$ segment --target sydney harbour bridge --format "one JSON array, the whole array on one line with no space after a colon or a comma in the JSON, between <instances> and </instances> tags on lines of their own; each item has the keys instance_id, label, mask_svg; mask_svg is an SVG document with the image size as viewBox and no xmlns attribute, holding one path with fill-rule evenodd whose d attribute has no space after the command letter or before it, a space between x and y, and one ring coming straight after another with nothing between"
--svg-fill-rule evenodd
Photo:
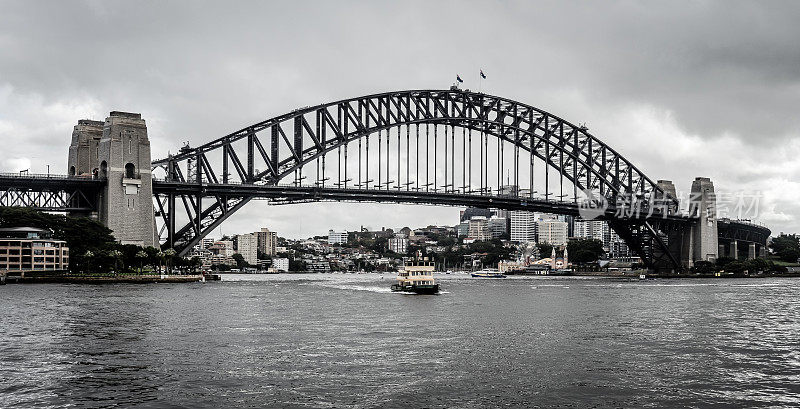
<instances>
[{"instance_id":1,"label":"sydney harbour bridge","mask_svg":"<svg viewBox=\"0 0 800 409\"><path fill-rule=\"evenodd\" d=\"M752 258L763 254L770 230L747 222L716 219L714 185L707 177L694 180L691 201L683 212L671 181L651 179L626 158L582 127L545 111L514 100L453 88L446 90L415 90L380 93L302 108L250 125L199 146L184 145L173 154L152 161L145 123L139 114L112 112L105 121L80 120L73 130L67 175L3 174L0 178L0 204L93 216L107 225L121 242L172 248L183 255L230 216L256 198L274 205L324 201L399 203L475 207L543 212L605 220L650 269L683 272L697 261L710 261L723 256Z\"/></svg>"}]
</instances>

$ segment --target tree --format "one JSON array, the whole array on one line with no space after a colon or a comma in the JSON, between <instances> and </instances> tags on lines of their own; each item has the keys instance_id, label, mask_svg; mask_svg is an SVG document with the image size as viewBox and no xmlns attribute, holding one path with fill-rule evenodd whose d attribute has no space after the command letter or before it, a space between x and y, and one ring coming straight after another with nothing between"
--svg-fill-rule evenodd
<instances>
[{"instance_id":1,"label":"tree","mask_svg":"<svg viewBox=\"0 0 800 409\"><path fill-rule=\"evenodd\" d=\"M202 267L202 261L199 257L195 256L190 259L189 263L190 269L191 267L192 272L196 272L198 268Z\"/></svg>"},{"instance_id":2,"label":"tree","mask_svg":"<svg viewBox=\"0 0 800 409\"><path fill-rule=\"evenodd\" d=\"M135 257L139 260L139 272L141 273L143 270L145 261L148 257L147 253L143 250L141 250L136 253Z\"/></svg>"},{"instance_id":3,"label":"tree","mask_svg":"<svg viewBox=\"0 0 800 409\"><path fill-rule=\"evenodd\" d=\"M164 251L163 254L164 255L167 266L168 275L170 273L171 273L173 264L177 254L175 250L170 248Z\"/></svg>"},{"instance_id":4,"label":"tree","mask_svg":"<svg viewBox=\"0 0 800 409\"><path fill-rule=\"evenodd\" d=\"M544 258L549 257L551 256L552 252L553 246L547 243L538 243L537 246L539 251L540 257Z\"/></svg>"},{"instance_id":5,"label":"tree","mask_svg":"<svg viewBox=\"0 0 800 409\"><path fill-rule=\"evenodd\" d=\"M773 238L769 246L773 253L777 255L781 260L786 262L795 263L800 259L800 236L793 234L790 235L783 234Z\"/></svg>"},{"instance_id":6,"label":"tree","mask_svg":"<svg viewBox=\"0 0 800 409\"><path fill-rule=\"evenodd\" d=\"M580 240L576 240L570 241L567 245L567 250L569 254L569 260L578 263L593 263L600 259L605 253L602 242L596 239L582 239Z\"/></svg>"},{"instance_id":7,"label":"tree","mask_svg":"<svg viewBox=\"0 0 800 409\"><path fill-rule=\"evenodd\" d=\"M115 250L110 250L107 252L107 256L113 260L114 270L115 274L119 274L120 268L119 268L122 258L122 252L118 250L114 249Z\"/></svg>"},{"instance_id":8,"label":"tree","mask_svg":"<svg viewBox=\"0 0 800 409\"><path fill-rule=\"evenodd\" d=\"M717 270L714 263L706 261L696 261L693 267L691 267L690 272L695 274L706 275L715 273Z\"/></svg>"},{"instance_id":9,"label":"tree","mask_svg":"<svg viewBox=\"0 0 800 409\"><path fill-rule=\"evenodd\" d=\"M289 271L292 272L306 271L306 266L304 261L303 260L291 258L289 261Z\"/></svg>"},{"instance_id":10,"label":"tree","mask_svg":"<svg viewBox=\"0 0 800 409\"><path fill-rule=\"evenodd\" d=\"M234 253L232 257L236 263L237 267L241 269L242 268L249 267L249 263L246 262L243 256L239 253Z\"/></svg>"},{"instance_id":11,"label":"tree","mask_svg":"<svg viewBox=\"0 0 800 409\"><path fill-rule=\"evenodd\" d=\"M81 271L87 271L85 272L91 271L95 255L91 250L87 250L81 257L82 258L83 270Z\"/></svg>"}]
</instances>

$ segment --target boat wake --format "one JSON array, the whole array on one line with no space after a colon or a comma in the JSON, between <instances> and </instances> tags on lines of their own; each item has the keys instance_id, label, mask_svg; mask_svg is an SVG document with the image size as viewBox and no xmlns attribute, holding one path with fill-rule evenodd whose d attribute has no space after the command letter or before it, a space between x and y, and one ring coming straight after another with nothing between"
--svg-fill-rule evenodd
<instances>
[{"instance_id":1,"label":"boat wake","mask_svg":"<svg viewBox=\"0 0 800 409\"><path fill-rule=\"evenodd\" d=\"M358 291L364 291L378 293L392 293L391 289L387 287L377 286L369 286L349 284L335 284L323 282L319 282L314 285L343 290Z\"/></svg>"},{"instance_id":2,"label":"boat wake","mask_svg":"<svg viewBox=\"0 0 800 409\"><path fill-rule=\"evenodd\" d=\"M361 291L377 293L388 293L404 295L420 295L416 293L408 291L392 291L390 288L381 286L372 286L352 284L336 284L322 281L324 282L309 283L306 285L313 285L342 290L351 291ZM449 294L449 291L441 291L437 294Z\"/></svg>"}]
</instances>

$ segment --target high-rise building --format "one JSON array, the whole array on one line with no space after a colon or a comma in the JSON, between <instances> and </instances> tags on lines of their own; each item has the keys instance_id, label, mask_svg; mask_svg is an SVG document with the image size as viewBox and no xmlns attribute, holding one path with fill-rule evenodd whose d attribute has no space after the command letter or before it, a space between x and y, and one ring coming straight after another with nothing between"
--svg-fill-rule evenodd
<instances>
[{"instance_id":1,"label":"high-rise building","mask_svg":"<svg viewBox=\"0 0 800 409\"><path fill-rule=\"evenodd\" d=\"M469 233L469 222L467 221L463 221L456 226L457 233L457 237L467 237Z\"/></svg>"},{"instance_id":2,"label":"high-rise building","mask_svg":"<svg viewBox=\"0 0 800 409\"><path fill-rule=\"evenodd\" d=\"M276 249L277 237L276 232L272 232L267 228L261 228L261 230L256 233L258 238L258 251L270 257L274 257L276 253Z\"/></svg>"},{"instance_id":3,"label":"high-rise building","mask_svg":"<svg viewBox=\"0 0 800 409\"><path fill-rule=\"evenodd\" d=\"M511 223L510 224L510 233L511 241L520 242L529 242L536 241L537 237L537 233L536 214L531 212L523 211L512 211L510 214Z\"/></svg>"},{"instance_id":4,"label":"high-rise building","mask_svg":"<svg viewBox=\"0 0 800 409\"><path fill-rule=\"evenodd\" d=\"M574 226L574 237L581 238L588 238L600 240L603 244L606 249L610 240L610 230L607 223L601 220L576 220Z\"/></svg>"},{"instance_id":5,"label":"high-rise building","mask_svg":"<svg viewBox=\"0 0 800 409\"><path fill-rule=\"evenodd\" d=\"M348 240L348 232L344 231L342 232L336 232L333 230L329 230L328 239L328 244L332 245L335 244L346 244Z\"/></svg>"},{"instance_id":6,"label":"high-rise building","mask_svg":"<svg viewBox=\"0 0 800 409\"><path fill-rule=\"evenodd\" d=\"M630 255L629 248L622 238L604 221L596 220L576 220L574 226L574 237L581 238L588 238L600 240L603 244L604 249L610 257L626 257Z\"/></svg>"},{"instance_id":7,"label":"high-rise building","mask_svg":"<svg viewBox=\"0 0 800 409\"><path fill-rule=\"evenodd\" d=\"M244 234L236 236L237 252L242 255L243 259L249 264L256 265L258 261L257 255L258 245L258 237L256 233L251 233L249 234Z\"/></svg>"},{"instance_id":8,"label":"high-rise building","mask_svg":"<svg viewBox=\"0 0 800 409\"><path fill-rule=\"evenodd\" d=\"M491 236L489 232L488 223L488 218L481 216L473 216L469 221L468 238L476 240L490 240Z\"/></svg>"},{"instance_id":9,"label":"high-rise building","mask_svg":"<svg viewBox=\"0 0 800 409\"><path fill-rule=\"evenodd\" d=\"M407 253L409 240L404 236L398 235L388 240L389 250L399 254L403 254Z\"/></svg>"},{"instance_id":10,"label":"high-rise building","mask_svg":"<svg viewBox=\"0 0 800 409\"><path fill-rule=\"evenodd\" d=\"M492 217L488 219L488 227L490 235L492 239L497 239L506 236L507 232L507 219L503 217L492 216Z\"/></svg>"},{"instance_id":11,"label":"high-rise building","mask_svg":"<svg viewBox=\"0 0 800 409\"><path fill-rule=\"evenodd\" d=\"M566 222L555 219L547 219L545 220L541 220L537 222L538 232L538 243L547 243L556 246L562 246L567 244L567 237L568 223Z\"/></svg>"}]
</instances>

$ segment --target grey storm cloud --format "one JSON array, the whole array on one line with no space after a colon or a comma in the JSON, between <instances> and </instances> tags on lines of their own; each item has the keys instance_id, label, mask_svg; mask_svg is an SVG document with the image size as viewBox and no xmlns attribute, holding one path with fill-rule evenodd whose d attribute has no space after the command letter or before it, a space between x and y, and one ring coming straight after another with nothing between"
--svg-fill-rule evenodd
<instances>
[{"instance_id":1,"label":"grey storm cloud","mask_svg":"<svg viewBox=\"0 0 800 409\"><path fill-rule=\"evenodd\" d=\"M796 180L800 107L799 2L671 1L566 2L562 1L256 2L7 1L0 3L0 142L8 146L0 166L66 167L66 148L73 123L83 117L103 118L110 110L140 111L148 121L154 157L164 156L187 141L195 145L298 107L385 90L448 87L458 73L475 89L479 67L489 75L482 90L529 103L575 122L587 122L597 136L622 152L653 178L675 179L685 190L693 176L712 176L722 189L775 190L780 198L765 193L765 221L775 230L800 229L797 200L784 191L799 188ZM230 222L232 226L248 227L245 217L273 217L296 235L320 233L339 223L400 223L414 225L426 222L454 223L453 209L395 212L397 219L350 220L343 205L325 205L320 217L302 232L286 221L298 210L251 208Z\"/></svg>"}]
</instances>

